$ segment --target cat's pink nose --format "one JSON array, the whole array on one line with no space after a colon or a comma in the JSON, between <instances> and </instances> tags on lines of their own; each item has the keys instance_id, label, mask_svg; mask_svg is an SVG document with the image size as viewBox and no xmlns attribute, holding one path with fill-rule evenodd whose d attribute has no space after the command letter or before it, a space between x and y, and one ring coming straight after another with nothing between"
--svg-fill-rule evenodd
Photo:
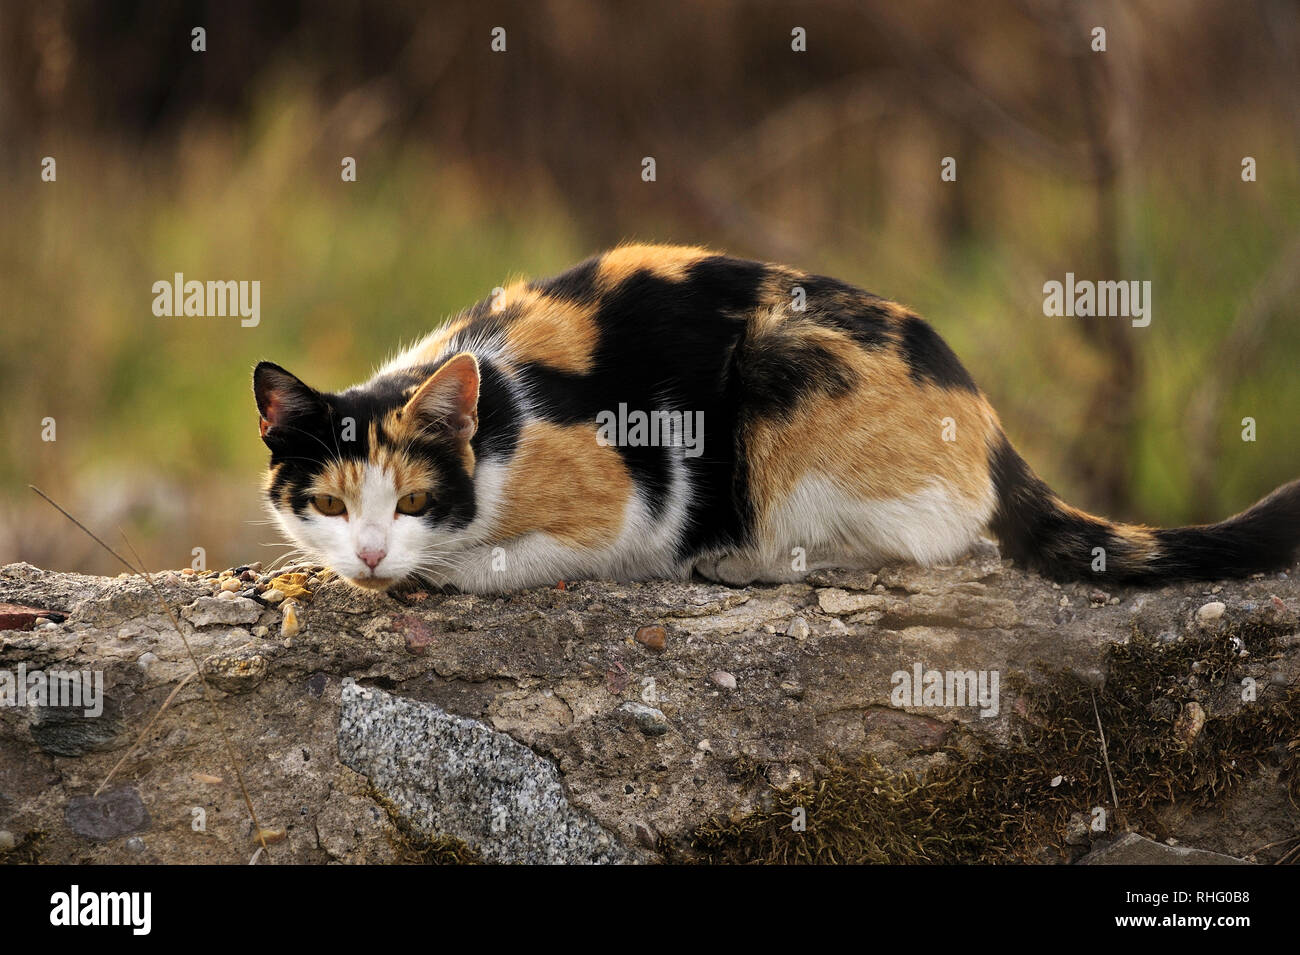
<instances>
[{"instance_id":1,"label":"cat's pink nose","mask_svg":"<svg viewBox=\"0 0 1300 955\"><path fill-rule=\"evenodd\" d=\"M357 556L372 570L376 568L378 564L386 555L386 550L382 549L371 549L367 548L357 552Z\"/></svg>"}]
</instances>

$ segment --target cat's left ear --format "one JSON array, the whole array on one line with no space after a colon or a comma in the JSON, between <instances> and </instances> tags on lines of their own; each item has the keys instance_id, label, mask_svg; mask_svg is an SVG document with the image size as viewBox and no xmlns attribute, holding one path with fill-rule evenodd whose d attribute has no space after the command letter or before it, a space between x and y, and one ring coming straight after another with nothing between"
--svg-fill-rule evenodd
<instances>
[{"instance_id":1,"label":"cat's left ear","mask_svg":"<svg viewBox=\"0 0 1300 955\"><path fill-rule=\"evenodd\" d=\"M322 410L323 402L319 393L276 364L264 360L255 367L253 380L255 397L260 417L260 431L265 440L269 431L278 426L283 426L292 419L311 415Z\"/></svg>"},{"instance_id":2,"label":"cat's left ear","mask_svg":"<svg viewBox=\"0 0 1300 955\"><path fill-rule=\"evenodd\" d=\"M477 410L480 384L480 373L477 359L472 353L462 352L449 359L419 387L400 412L402 420L442 424L461 442L468 443L477 430L478 420Z\"/></svg>"}]
</instances>

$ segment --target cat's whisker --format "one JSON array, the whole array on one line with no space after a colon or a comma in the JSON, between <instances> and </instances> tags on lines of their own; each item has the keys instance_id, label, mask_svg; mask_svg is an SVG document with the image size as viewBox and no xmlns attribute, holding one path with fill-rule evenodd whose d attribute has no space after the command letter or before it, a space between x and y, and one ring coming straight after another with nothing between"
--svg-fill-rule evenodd
<instances>
[{"instance_id":1,"label":"cat's whisker","mask_svg":"<svg viewBox=\"0 0 1300 955\"><path fill-rule=\"evenodd\" d=\"M433 568L417 568L408 575L408 578L414 578L422 580L429 580L440 587L448 586L454 583L453 578L437 569Z\"/></svg>"},{"instance_id":2,"label":"cat's whisker","mask_svg":"<svg viewBox=\"0 0 1300 955\"><path fill-rule=\"evenodd\" d=\"M463 566L463 562L450 557L444 557L437 555L423 555L414 562L416 566L430 566L443 567L453 569Z\"/></svg>"},{"instance_id":3,"label":"cat's whisker","mask_svg":"<svg viewBox=\"0 0 1300 955\"><path fill-rule=\"evenodd\" d=\"M279 456L278 460L283 461L302 461L314 465L319 463L320 459L306 456L282 455L284 456Z\"/></svg>"},{"instance_id":4,"label":"cat's whisker","mask_svg":"<svg viewBox=\"0 0 1300 955\"><path fill-rule=\"evenodd\" d=\"M309 562L317 563L313 556L300 550L294 550L281 555L274 559L267 569L270 572L290 565Z\"/></svg>"},{"instance_id":5,"label":"cat's whisker","mask_svg":"<svg viewBox=\"0 0 1300 955\"><path fill-rule=\"evenodd\" d=\"M454 557L463 559L468 555L463 551L457 551L438 549L429 549L420 552L421 557L436 558L434 559L444 558L449 559Z\"/></svg>"},{"instance_id":6,"label":"cat's whisker","mask_svg":"<svg viewBox=\"0 0 1300 955\"><path fill-rule=\"evenodd\" d=\"M474 539L468 535L463 537L440 540L436 546L438 548L445 548L447 545L465 542Z\"/></svg>"},{"instance_id":7,"label":"cat's whisker","mask_svg":"<svg viewBox=\"0 0 1300 955\"><path fill-rule=\"evenodd\" d=\"M417 563L417 567L421 569L445 569L454 571L460 567L460 563L454 561L426 560Z\"/></svg>"}]
</instances>

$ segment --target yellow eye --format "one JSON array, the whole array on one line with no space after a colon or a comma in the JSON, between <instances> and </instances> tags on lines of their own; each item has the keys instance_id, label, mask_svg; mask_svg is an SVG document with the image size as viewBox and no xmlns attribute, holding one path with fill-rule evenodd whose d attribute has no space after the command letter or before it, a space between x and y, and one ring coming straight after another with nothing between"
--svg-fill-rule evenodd
<instances>
[{"instance_id":1,"label":"yellow eye","mask_svg":"<svg viewBox=\"0 0 1300 955\"><path fill-rule=\"evenodd\" d=\"M328 516L338 516L346 513L346 506L342 500L331 495L325 494L312 497L312 505L322 514Z\"/></svg>"},{"instance_id":2,"label":"yellow eye","mask_svg":"<svg viewBox=\"0 0 1300 955\"><path fill-rule=\"evenodd\" d=\"M409 515L418 515L427 509L431 501L430 495L426 492L414 492L402 496L397 503L397 509L398 513Z\"/></svg>"}]
</instances>

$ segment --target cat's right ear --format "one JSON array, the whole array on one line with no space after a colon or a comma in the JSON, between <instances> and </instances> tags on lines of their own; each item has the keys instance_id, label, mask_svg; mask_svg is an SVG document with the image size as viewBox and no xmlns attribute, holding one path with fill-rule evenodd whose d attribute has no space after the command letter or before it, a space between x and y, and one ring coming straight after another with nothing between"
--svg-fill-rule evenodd
<instances>
[{"instance_id":1,"label":"cat's right ear","mask_svg":"<svg viewBox=\"0 0 1300 955\"><path fill-rule=\"evenodd\" d=\"M291 420L313 414L321 409L321 398L319 393L276 364L264 361L256 366L253 377L254 393L260 417L260 433L264 440L273 429L286 426Z\"/></svg>"}]
</instances>

